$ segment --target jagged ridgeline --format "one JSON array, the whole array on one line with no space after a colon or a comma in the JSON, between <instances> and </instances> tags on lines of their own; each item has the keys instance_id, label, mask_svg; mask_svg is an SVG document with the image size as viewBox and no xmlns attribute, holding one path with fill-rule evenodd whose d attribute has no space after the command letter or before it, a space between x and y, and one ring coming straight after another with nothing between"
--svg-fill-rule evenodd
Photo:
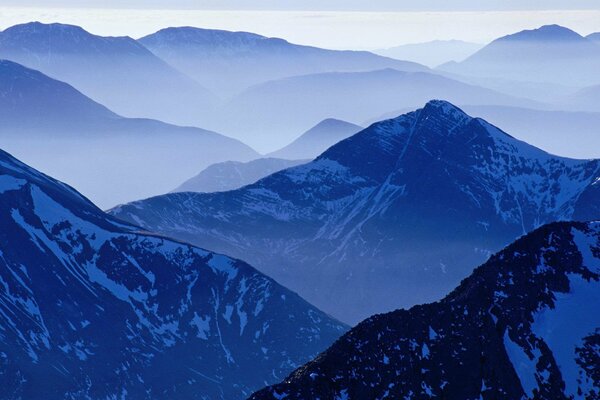
<instances>
[{"instance_id":1,"label":"jagged ridgeline","mask_svg":"<svg viewBox=\"0 0 600 400\"><path fill-rule=\"evenodd\" d=\"M141 232L138 227L117 222L71 188L33 169L0 150L0 399L109 399L124 398L147 399L241 399L269 383L275 382L328 346L347 328L307 303L299 297L243 262L162 237Z\"/></svg>"},{"instance_id":2,"label":"jagged ridgeline","mask_svg":"<svg viewBox=\"0 0 600 400\"><path fill-rule=\"evenodd\" d=\"M546 223L559 220L588 220L600 217L599 164L598 160L576 160L554 156L514 138L484 120L470 116L448 102L432 100L422 109L377 123L330 148L310 163L281 171L239 190L212 194L183 193L160 196L114 208L111 213L118 218L246 260L322 309L345 321L354 323L373 314L440 299L493 253L527 232Z\"/></svg>"},{"instance_id":3,"label":"jagged ridgeline","mask_svg":"<svg viewBox=\"0 0 600 400\"><path fill-rule=\"evenodd\" d=\"M600 392L600 223L583 223L561 222L547 225L518 240L494 256L441 301L372 317L359 324L313 361L295 371L280 384L264 389L252 396L251 400L297 399L344 400L399 399L588 399L599 399Z\"/></svg>"}]
</instances>

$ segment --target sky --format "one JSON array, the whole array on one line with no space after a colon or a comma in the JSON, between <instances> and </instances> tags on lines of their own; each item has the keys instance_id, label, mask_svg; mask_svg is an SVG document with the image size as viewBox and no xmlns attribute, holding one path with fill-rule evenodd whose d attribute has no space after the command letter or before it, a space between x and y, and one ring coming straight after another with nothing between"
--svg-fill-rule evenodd
<instances>
[{"instance_id":1,"label":"sky","mask_svg":"<svg viewBox=\"0 0 600 400\"><path fill-rule=\"evenodd\" d=\"M500 36L521 30L534 28L545 24L558 23L584 34L600 31L600 0L491 1L455 0L451 1L431 0L410 1L398 0L255 0L212 0L208 1L184 0L0 0L0 30L18 23L31 21L71 23L82 26L92 33L104 35L127 35L137 38L168 26L194 26L219 29L251 31L268 36L282 37L296 43L339 49L376 49L426 41L456 39L480 43L486 43Z\"/></svg>"}]
</instances>

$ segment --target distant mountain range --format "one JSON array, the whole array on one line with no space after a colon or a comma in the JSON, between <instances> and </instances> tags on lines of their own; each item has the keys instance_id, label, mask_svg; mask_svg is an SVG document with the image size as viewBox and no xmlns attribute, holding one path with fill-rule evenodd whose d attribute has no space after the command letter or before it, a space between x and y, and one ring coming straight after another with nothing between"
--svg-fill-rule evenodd
<instances>
[{"instance_id":1,"label":"distant mountain range","mask_svg":"<svg viewBox=\"0 0 600 400\"><path fill-rule=\"evenodd\" d=\"M123 118L85 96L68 84L53 79L41 73L6 60L0 60L0 132L2 136L2 146L27 162L50 173L76 187L104 207L109 207L126 201L168 192L176 185L211 164L226 160L250 160L260 155L241 142L207 130L174 126L155 120Z\"/></svg>"},{"instance_id":2,"label":"distant mountain range","mask_svg":"<svg viewBox=\"0 0 600 400\"><path fill-rule=\"evenodd\" d=\"M566 96L560 104L561 107L571 109L600 113L600 84L587 87L581 89L577 92L570 96Z\"/></svg>"},{"instance_id":3,"label":"distant mountain range","mask_svg":"<svg viewBox=\"0 0 600 400\"><path fill-rule=\"evenodd\" d=\"M442 70L466 75L492 77L530 82L551 82L580 87L600 83L600 76L597 72L600 68L600 46L596 41L586 38L567 28L557 25L547 25L533 30L527 30L505 36L495 40L462 62L456 63L448 63L438 68Z\"/></svg>"},{"instance_id":4,"label":"distant mountain range","mask_svg":"<svg viewBox=\"0 0 600 400\"><path fill-rule=\"evenodd\" d=\"M539 103L506 95L499 92L468 84L427 72L405 72L391 69L363 72L339 73L334 72L293 77L269 82L252 87L223 106L224 111L210 127L219 127L219 132L241 139L257 149L284 146L294 139L298 132L309 128L326 118L334 118L359 124L368 119L383 112L406 107L418 107L433 98L443 98L458 104L497 105L504 105L539 108Z\"/></svg>"},{"instance_id":5,"label":"distant mountain range","mask_svg":"<svg viewBox=\"0 0 600 400\"><path fill-rule=\"evenodd\" d=\"M435 40L430 42L406 44L385 49L376 50L375 53L392 58L417 62L433 68L445 63L452 61L458 62L463 60L482 48L483 44L474 43L457 40Z\"/></svg>"},{"instance_id":6,"label":"distant mountain range","mask_svg":"<svg viewBox=\"0 0 600 400\"><path fill-rule=\"evenodd\" d=\"M51 77L68 83L92 98L120 114L130 117L147 117L180 124L201 124L203 118L217 103L217 97L198 83L170 66L136 41L128 37L104 37L91 34L77 26L61 24L44 24L36 22L12 26L0 33L0 58L11 60L33 69L38 70Z\"/></svg>"},{"instance_id":7,"label":"distant mountain range","mask_svg":"<svg viewBox=\"0 0 600 400\"><path fill-rule=\"evenodd\" d=\"M600 223L556 223L545 226L515 242L489 260L441 301L372 317L359 324L313 361L298 369L279 384L262 390L249 398L253 400L298 399L347 400L396 399L597 399L600 393L600 382L598 378L600 331L600 264Z\"/></svg>"},{"instance_id":8,"label":"distant mountain range","mask_svg":"<svg viewBox=\"0 0 600 400\"><path fill-rule=\"evenodd\" d=\"M247 32L235 32L187 27L170 27L139 39L139 42L166 61L213 91L227 97L236 94L249 87L264 82L292 76L334 71L366 71L385 68L394 68L405 71L426 71L427 67L414 63L387 58L363 51L337 51L293 44L279 38L270 38Z\"/></svg>"},{"instance_id":9,"label":"distant mountain range","mask_svg":"<svg viewBox=\"0 0 600 400\"><path fill-rule=\"evenodd\" d=\"M439 299L492 253L519 236L547 222L572 219L589 220L600 216L598 204L600 169L599 160L573 160L550 155L512 137L481 119L472 118L445 101L431 101L423 109L375 124L330 148L311 163L281 171L239 190L214 194L180 193L160 196L111 209L111 214L126 221L134 221L146 228L243 258L322 309L345 321L355 322L375 313Z\"/></svg>"},{"instance_id":10,"label":"distant mountain range","mask_svg":"<svg viewBox=\"0 0 600 400\"><path fill-rule=\"evenodd\" d=\"M256 182L256 181L281 170L305 163L311 160L293 160L274 158L261 158L247 162L228 161L214 164L208 167L197 175L191 178L175 189L173 192L202 192L206 193L227 191L237 189Z\"/></svg>"},{"instance_id":11,"label":"distant mountain range","mask_svg":"<svg viewBox=\"0 0 600 400\"><path fill-rule=\"evenodd\" d=\"M278 157L292 160L305 159L312 159L316 157L331 146L344 139L358 132L364 128L355 124L331 118L322 121L304 133L288 145L267 155L271 157Z\"/></svg>"},{"instance_id":12,"label":"distant mountain range","mask_svg":"<svg viewBox=\"0 0 600 400\"><path fill-rule=\"evenodd\" d=\"M597 33L588 34L590 35L586 36L587 39L595 41L600 41L600 32L595 32Z\"/></svg>"},{"instance_id":13,"label":"distant mountain range","mask_svg":"<svg viewBox=\"0 0 600 400\"><path fill-rule=\"evenodd\" d=\"M27 166L4 152L0 151L0 320L0 397L14 399L148 398L159 399L185 398L242 399L269 382L274 383L332 343L347 328L243 262L145 232L135 226L124 224L105 214L73 189Z\"/></svg>"}]
</instances>

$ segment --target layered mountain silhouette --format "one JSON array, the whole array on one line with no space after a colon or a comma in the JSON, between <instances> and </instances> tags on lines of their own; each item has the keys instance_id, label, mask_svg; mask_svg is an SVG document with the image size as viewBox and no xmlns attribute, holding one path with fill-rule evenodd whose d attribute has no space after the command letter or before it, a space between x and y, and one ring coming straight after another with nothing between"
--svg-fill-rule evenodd
<instances>
[{"instance_id":1,"label":"layered mountain silhouette","mask_svg":"<svg viewBox=\"0 0 600 400\"><path fill-rule=\"evenodd\" d=\"M600 41L600 32L595 32L597 33L593 33L586 36L587 39L594 41Z\"/></svg>"},{"instance_id":2,"label":"layered mountain silhouette","mask_svg":"<svg viewBox=\"0 0 600 400\"><path fill-rule=\"evenodd\" d=\"M271 157L278 157L291 160L306 159L312 159L316 157L331 146L344 139L358 132L364 128L355 124L335 119L329 118L322 121L309 130L305 132L291 143L278 150L268 154Z\"/></svg>"},{"instance_id":3,"label":"layered mountain silhouette","mask_svg":"<svg viewBox=\"0 0 600 400\"><path fill-rule=\"evenodd\" d=\"M138 198L167 192L180 182L213 163L228 160L250 160L260 155L241 142L207 130L174 126L156 120L124 118L93 101L69 85L10 61L0 60L0 132L2 136L2 146L23 160L50 173L76 187L103 207L108 207Z\"/></svg>"},{"instance_id":4,"label":"layered mountain silhouette","mask_svg":"<svg viewBox=\"0 0 600 400\"><path fill-rule=\"evenodd\" d=\"M569 29L558 25L546 25L537 29L521 31L495 40L462 62L444 64L440 69L465 75L492 77L531 82L551 82L575 86L584 86L600 82L600 76L596 73L600 67L600 45L589 38L584 37Z\"/></svg>"},{"instance_id":5,"label":"layered mountain silhouette","mask_svg":"<svg viewBox=\"0 0 600 400\"><path fill-rule=\"evenodd\" d=\"M4 152L0 152L0 318L0 398L80 399L85 398L184 398L243 399L269 382L275 382L328 346L345 330L345 326L310 305L299 297L243 262L163 237L140 231L138 227L122 223L105 214L72 188L29 167Z\"/></svg>"},{"instance_id":6,"label":"layered mountain silhouette","mask_svg":"<svg viewBox=\"0 0 600 400\"><path fill-rule=\"evenodd\" d=\"M307 46L296 45L279 38L270 38L247 32L235 32L187 27L170 27L139 39L139 42L166 61L217 93L227 96L235 94L250 86L268 81L296 75L335 71L366 71L384 68L394 68L405 71L426 71L426 67L415 63L395 60L362 51L336 51Z\"/></svg>"},{"instance_id":7,"label":"layered mountain silhouette","mask_svg":"<svg viewBox=\"0 0 600 400\"><path fill-rule=\"evenodd\" d=\"M460 40L436 40L428 42L407 44L374 51L378 54L392 58L417 62L433 68L445 63L452 61L460 62L482 48L483 44L462 41Z\"/></svg>"},{"instance_id":8,"label":"layered mountain silhouette","mask_svg":"<svg viewBox=\"0 0 600 400\"><path fill-rule=\"evenodd\" d=\"M392 69L374 71L342 73L334 72L293 77L266 83L252 87L230 101L222 108L227 111L218 120L219 131L242 140L259 149L268 146L284 146L296 137L297 132L305 130L327 118L334 118L359 124L368 119L386 112L406 107L419 107L432 98L444 98L457 104L492 105L504 105L530 107L537 107L538 103L525 99L512 97L489 89L467 84L438 75L426 72L405 72Z\"/></svg>"},{"instance_id":9,"label":"layered mountain silhouette","mask_svg":"<svg viewBox=\"0 0 600 400\"><path fill-rule=\"evenodd\" d=\"M261 158L247 162L228 161L211 165L197 175L191 178L175 189L173 192L219 192L237 189L250 184L254 183L260 179L279 171L288 168L308 162L309 160L293 160L274 158Z\"/></svg>"},{"instance_id":10,"label":"layered mountain silhouette","mask_svg":"<svg viewBox=\"0 0 600 400\"><path fill-rule=\"evenodd\" d=\"M44 73L56 79L69 83L93 99L105 105L120 114L131 117L148 117L181 124L201 124L203 118L217 102L215 95L190 78L173 68L136 41L128 37L104 37L91 34L77 26L61 24L45 24L33 22L14 26L0 32L0 58L8 59Z\"/></svg>"},{"instance_id":11,"label":"layered mountain silhouette","mask_svg":"<svg viewBox=\"0 0 600 400\"><path fill-rule=\"evenodd\" d=\"M587 87L581 89L572 95L565 97L561 103L560 106L564 108L587 111L590 112L600 112L600 84Z\"/></svg>"},{"instance_id":12,"label":"layered mountain silhouette","mask_svg":"<svg viewBox=\"0 0 600 400\"><path fill-rule=\"evenodd\" d=\"M599 217L597 181L600 176L600 163L596 160L576 160L553 156L512 137L481 119L472 118L448 102L432 101L420 110L377 123L330 148L311 163L281 171L236 191L212 194L182 193L160 196L111 209L113 215L126 221L134 221L144 227L243 258L319 307L344 321L355 322L372 314L439 299L492 253L521 235L545 223L565 219L587 220Z\"/></svg>"},{"instance_id":13,"label":"layered mountain silhouette","mask_svg":"<svg viewBox=\"0 0 600 400\"><path fill-rule=\"evenodd\" d=\"M404 399L408 398L483 399L596 399L600 393L598 346L600 342L600 315L597 311L600 306L600 225L596 223L563 223L547 225L520 239L495 255L441 301L372 317L359 324L313 361L298 369L279 384L265 389L251 396L252 400L297 399Z\"/></svg>"}]
</instances>

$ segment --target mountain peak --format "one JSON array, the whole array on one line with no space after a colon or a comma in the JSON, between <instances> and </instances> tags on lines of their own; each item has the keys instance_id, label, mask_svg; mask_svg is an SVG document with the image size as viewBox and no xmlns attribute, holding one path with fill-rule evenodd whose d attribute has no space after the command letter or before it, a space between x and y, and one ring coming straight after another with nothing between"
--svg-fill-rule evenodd
<instances>
[{"instance_id":1,"label":"mountain peak","mask_svg":"<svg viewBox=\"0 0 600 400\"><path fill-rule=\"evenodd\" d=\"M570 29L556 24L542 26L536 29L525 30L509 35L500 38L499 41L504 41L508 40L513 41L576 41L584 39L581 35Z\"/></svg>"},{"instance_id":2,"label":"mountain peak","mask_svg":"<svg viewBox=\"0 0 600 400\"><path fill-rule=\"evenodd\" d=\"M59 23L44 23L37 21L14 25L4 30L3 33L32 34L65 34L92 35L86 31L81 26Z\"/></svg>"}]
</instances>

